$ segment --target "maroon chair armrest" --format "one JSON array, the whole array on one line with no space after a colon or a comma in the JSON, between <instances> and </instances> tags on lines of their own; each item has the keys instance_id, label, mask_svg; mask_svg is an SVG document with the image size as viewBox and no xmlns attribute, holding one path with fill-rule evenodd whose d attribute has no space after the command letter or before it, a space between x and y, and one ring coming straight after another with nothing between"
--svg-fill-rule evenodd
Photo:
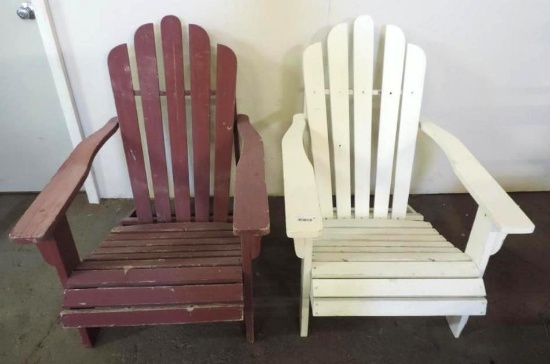
<instances>
[{"instance_id":1,"label":"maroon chair armrest","mask_svg":"<svg viewBox=\"0 0 550 364\"><path fill-rule=\"evenodd\" d=\"M94 157L102 146L118 129L118 118L114 117L103 127L79 143L43 190L34 201L17 223L10 233L10 239L15 242L26 244L37 243L46 238L50 235L61 217L63 217L70 204L82 186L90 170Z\"/></svg>"},{"instance_id":2,"label":"maroon chair armrest","mask_svg":"<svg viewBox=\"0 0 550 364\"><path fill-rule=\"evenodd\" d=\"M250 123L247 115L237 115L237 128L240 141L240 157L237 163L236 174L234 204L234 215L233 230L236 235L255 235L260 236L268 234L270 230L269 211L268 206L267 191L265 181L264 151L262 140L260 136Z\"/></svg>"}]
</instances>

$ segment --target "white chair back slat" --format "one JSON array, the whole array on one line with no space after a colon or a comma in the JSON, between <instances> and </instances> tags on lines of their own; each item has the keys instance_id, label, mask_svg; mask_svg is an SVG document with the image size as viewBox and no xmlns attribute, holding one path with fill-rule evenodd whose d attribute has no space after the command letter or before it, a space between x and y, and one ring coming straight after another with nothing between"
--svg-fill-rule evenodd
<instances>
[{"instance_id":1,"label":"white chair back slat","mask_svg":"<svg viewBox=\"0 0 550 364\"><path fill-rule=\"evenodd\" d=\"M334 175L336 198L336 209L338 218L351 218L351 171L350 124L349 65L348 32L348 25L344 23L336 26L330 31L327 41L328 67L331 118L332 140L334 168Z\"/></svg>"},{"instance_id":2,"label":"white chair back slat","mask_svg":"<svg viewBox=\"0 0 550 364\"><path fill-rule=\"evenodd\" d=\"M370 191L371 169L371 148L373 91L374 57L374 27L372 18L368 16L360 16L355 21L353 27L353 90L354 144L354 181L355 203L355 218L368 218L370 213Z\"/></svg>"},{"instance_id":3,"label":"white chair back slat","mask_svg":"<svg viewBox=\"0 0 550 364\"><path fill-rule=\"evenodd\" d=\"M397 27L389 24L386 28L384 49L379 126L378 151L376 167L376 176L374 206L374 218L387 218L388 216L390 191L392 178L394 154L398 120L405 51L405 38L403 32Z\"/></svg>"},{"instance_id":4,"label":"white chair back slat","mask_svg":"<svg viewBox=\"0 0 550 364\"><path fill-rule=\"evenodd\" d=\"M406 56L402 96L396 160L393 198L392 205L392 218L405 218L406 213L411 181L412 171L421 106L426 66L426 58L422 48L408 43Z\"/></svg>"},{"instance_id":5,"label":"white chair back slat","mask_svg":"<svg viewBox=\"0 0 550 364\"><path fill-rule=\"evenodd\" d=\"M317 43L308 47L305 51L303 57L303 69L305 89L305 96L307 111L306 117L308 122L316 181L321 212L322 216L326 218L331 218L333 214L331 171L328 133L324 75L323 52L321 43Z\"/></svg>"},{"instance_id":6,"label":"white chair back slat","mask_svg":"<svg viewBox=\"0 0 550 364\"><path fill-rule=\"evenodd\" d=\"M327 36L328 86L326 88L323 48L321 43L313 44L304 51L303 66L305 88L304 109L309 128L315 176L322 218L334 219L332 182L336 195L336 218L390 218L406 218L416 140L422 97L426 63L425 55L419 47L405 43L404 33L397 26L386 25L382 67L382 84L380 90L374 90L374 21L368 16L359 16L353 24L352 53L349 48L350 42L347 23L336 25ZM380 97L378 148L376 152L376 165L372 167L373 98ZM374 207L370 209L371 177L375 173ZM330 101L330 116L327 112L327 94ZM393 191L393 199L391 211L389 200ZM351 205L353 193L355 197L355 207ZM352 190L352 167L354 180L354 190Z\"/></svg>"}]
</instances>

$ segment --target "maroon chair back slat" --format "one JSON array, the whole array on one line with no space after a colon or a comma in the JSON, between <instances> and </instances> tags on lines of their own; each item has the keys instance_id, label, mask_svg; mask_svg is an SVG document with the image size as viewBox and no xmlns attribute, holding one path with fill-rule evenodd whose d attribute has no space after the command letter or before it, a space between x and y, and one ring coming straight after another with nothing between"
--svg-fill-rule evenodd
<instances>
[{"instance_id":1,"label":"maroon chair back slat","mask_svg":"<svg viewBox=\"0 0 550 364\"><path fill-rule=\"evenodd\" d=\"M137 219L141 223L148 223L153 222L153 217L152 213L141 139L138 122L136 106L132 83L127 44L116 46L109 54L108 59L108 66L110 74L116 108L118 116L122 140L123 141L126 160L130 176L131 187L133 193Z\"/></svg>"},{"instance_id":2,"label":"maroon chair back slat","mask_svg":"<svg viewBox=\"0 0 550 364\"><path fill-rule=\"evenodd\" d=\"M155 43L154 28L153 24L147 24L142 26L136 31L134 41L139 83L141 92L142 104L144 121L153 186L157 220L161 222L171 221L171 211L168 184L167 168L162 117L161 110L158 73Z\"/></svg>"},{"instance_id":3,"label":"maroon chair back slat","mask_svg":"<svg viewBox=\"0 0 550 364\"><path fill-rule=\"evenodd\" d=\"M215 143L214 197L213 212L213 221L227 221L229 209L229 200L231 169L231 163L233 140L233 131L235 116L235 91L237 63L236 57L233 51L227 47L219 44L217 48L216 103Z\"/></svg>"},{"instance_id":4,"label":"maroon chair back slat","mask_svg":"<svg viewBox=\"0 0 550 364\"><path fill-rule=\"evenodd\" d=\"M134 37L139 90L133 90L127 44L113 48L109 56L109 69L135 203L138 223L169 222L174 220L170 200L166 151L160 97L166 96L172 175L174 184L174 203L175 221L209 222L212 212L212 221L222 222L229 221L229 192L234 138L236 71L237 64L235 54L228 48L219 44L217 51L216 91L210 89L210 42L207 33L197 25L189 25L190 92L184 88L184 60L181 21L176 16L167 16L161 21L162 61L164 68L166 90L160 90L153 23L144 25L137 30ZM135 101L136 96L141 98L155 207L155 214L152 210ZM211 213L209 206L210 196L210 152L211 146L210 123L211 96L216 95L216 110L214 144L214 205ZM192 129L194 204L194 219L191 214L190 187L189 146L187 142L188 126ZM186 94L191 96L191 121L189 126L186 115Z\"/></svg>"},{"instance_id":5,"label":"maroon chair back slat","mask_svg":"<svg viewBox=\"0 0 550 364\"><path fill-rule=\"evenodd\" d=\"M179 19L174 16L166 16L161 23L161 29L165 76L167 107L167 111L169 122L170 145L172 161L172 171L174 186L174 202L176 221L191 221L189 178L187 137L187 130L185 96L183 58L182 28Z\"/></svg>"},{"instance_id":6,"label":"maroon chair back slat","mask_svg":"<svg viewBox=\"0 0 550 364\"><path fill-rule=\"evenodd\" d=\"M196 25L189 25L189 32L190 65L191 71L191 101L192 119L193 147L193 161L195 201L195 219L200 222L209 220L210 160L210 46L209 38L205 30Z\"/></svg>"}]
</instances>

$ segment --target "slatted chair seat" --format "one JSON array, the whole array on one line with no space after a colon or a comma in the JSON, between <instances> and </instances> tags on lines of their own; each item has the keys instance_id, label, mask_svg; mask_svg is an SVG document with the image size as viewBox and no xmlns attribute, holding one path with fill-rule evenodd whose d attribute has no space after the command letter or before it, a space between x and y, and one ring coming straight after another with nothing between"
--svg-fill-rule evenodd
<instances>
[{"instance_id":1,"label":"slatted chair seat","mask_svg":"<svg viewBox=\"0 0 550 364\"><path fill-rule=\"evenodd\" d=\"M237 115L236 94L237 57L229 47L218 45L215 60L215 77L211 77L211 46L207 32L196 24L188 27L189 74L185 75L182 24L176 16L165 16L156 32L153 24L141 25L134 34L134 47L122 44L112 49L107 60L117 113L104 127L80 143L10 233L11 239L20 243L37 245L45 260L56 268L64 289L61 321L64 326L78 328L84 345L91 347L99 327L226 321L244 321L248 342L254 342L252 260L259 255L261 237L269 232L269 220L262 140L245 115ZM122 220L92 253L80 259L65 213L83 184L94 157L106 140L120 127L135 208L131 216ZM234 206L230 209L230 187L234 175ZM190 90L185 89L185 78L189 79ZM135 55L136 70L129 61ZM141 126L138 117L140 107L143 117ZM211 78L215 79L215 89L211 89ZM162 111L162 102L166 105L166 116ZM186 97L190 97L190 112L188 107ZM172 177L173 194L169 181ZM164 74L164 83L158 78Z\"/></svg>"},{"instance_id":2,"label":"slatted chair seat","mask_svg":"<svg viewBox=\"0 0 550 364\"><path fill-rule=\"evenodd\" d=\"M429 223L422 221L390 220L385 224L377 220L325 220L327 226L320 237L313 239L311 299L313 316L367 315L372 316L387 316L402 315L404 306L415 306L409 315L456 315L464 312L464 304L468 306L469 315L484 315L486 310L485 289L481 273L471 258L441 236ZM357 223L345 224L350 221Z\"/></svg>"},{"instance_id":3,"label":"slatted chair seat","mask_svg":"<svg viewBox=\"0 0 550 364\"><path fill-rule=\"evenodd\" d=\"M78 265L67 281L63 299L63 309L60 322L66 327L100 327L114 321L118 325L186 323L200 321L237 321L243 319L243 291L241 239L233 235L232 223L159 223L116 227L96 249Z\"/></svg>"},{"instance_id":4,"label":"slatted chair seat","mask_svg":"<svg viewBox=\"0 0 550 364\"><path fill-rule=\"evenodd\" d=\"M359 16L351 26L345 23L334 26L328 35L326 43L320 42L310 45L303 53L304 95L304 112L294 116L292 124L283 139L283 161L287 236L294 238L295 252L302 260L301 335L307 337L310 307L314 316L445 316L454 335L458 338L470 315L485 315L487 302L482 277L490 256L498 251L508 233L532 233L534 225L499 185L456 138L420 115L426 65L426 56L420 47L406 42L404 33L397 26L389 25L381 32L383 45L376 46L373 20L368 16ZM433 139L448 156L455 173L479 205L466 250L462 251L455 247L408 205L413 163L419 129ZM381 54L375 55L375 49L381 49Z\"/></svg>"}]
</instances>

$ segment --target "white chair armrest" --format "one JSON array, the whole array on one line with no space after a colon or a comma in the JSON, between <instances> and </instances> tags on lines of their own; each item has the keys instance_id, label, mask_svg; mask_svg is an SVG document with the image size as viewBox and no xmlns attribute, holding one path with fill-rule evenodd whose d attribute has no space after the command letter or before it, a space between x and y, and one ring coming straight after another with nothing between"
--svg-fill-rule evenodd
<instances>
[{"instance_id":1,"label":"white chair armrest","mask_svg":"<svg viewBox=\"0 0 550 364\"><path fill-rule=\"evenodd\" d=\"M534 225L521 209L510 197L461 142L454 136L427 119L422 118L420 122L420 129L439 145L448 158L456 175L474 199L495 225L501 233L512 234L526 234L534 232Z\"/></svg>"},{"instance_id":2,"label":"white chair armrest","mask_svg":"<svg viewBox=\"0 0 550 364\"><path fill-rule=\"evenodd\" d=\"M308 238L320 236L323 227L313 167L308 158L304 149L303 138L305 127L305 118L303 114L296 114L293 119L293 123L284 136L282 142L284 185L285 213L287 237L296 238Z\"/></svg>"}]
</instances>

